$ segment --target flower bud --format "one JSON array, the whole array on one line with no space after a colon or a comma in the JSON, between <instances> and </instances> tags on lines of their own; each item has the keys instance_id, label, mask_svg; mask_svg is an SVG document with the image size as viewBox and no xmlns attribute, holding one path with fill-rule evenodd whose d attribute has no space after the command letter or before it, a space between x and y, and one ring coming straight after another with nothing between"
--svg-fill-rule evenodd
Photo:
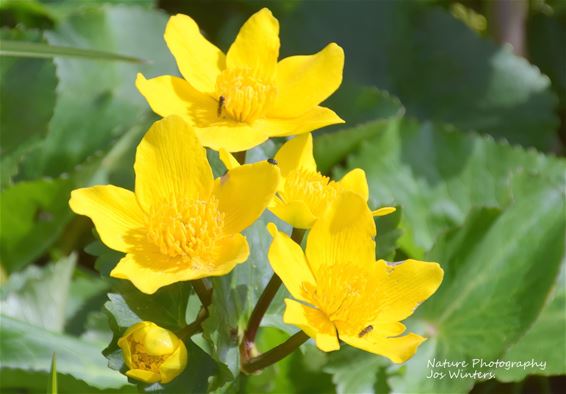
<instances>
[{"instance_id":1,"label":"flower bud","mask_svg":"<svg viewBox=\"0 0 566 394\"><path fill-rule=\"evenodd\" d=\"M129 369L126 373L128 377L148 383L168 383L180 374L186 366L188 357L185 345L174 333L158 326L152 322L144 321L131 326L118 341L118 346L122 349L125 362Z\"/></svg>"}]
</instances>

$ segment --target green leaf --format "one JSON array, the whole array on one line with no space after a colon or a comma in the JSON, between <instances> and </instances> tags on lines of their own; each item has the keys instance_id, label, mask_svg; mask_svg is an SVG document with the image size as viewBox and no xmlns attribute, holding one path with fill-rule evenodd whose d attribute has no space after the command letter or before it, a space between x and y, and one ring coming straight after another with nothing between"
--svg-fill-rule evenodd
<instances>
[{"instance_id":1,"label":"green leaf","mask_svg":"<svg viewBox=\"0 0 566 394\"><path fill-rule=\"evenodd\" d=\"M67 258L42 268L35 266L28 267L25 271L11 275L7 283L2 286L0 308L3 314L54 332L62 332L65 322L65 313L69 288L76 261L76 256L72 255Z\"/></svg>"},{"instance_id":2,"label":"green leaf","mask_svg":"<svg viewBox=\"0 0 566 394\"><path fill-rule=\"evenodd\" d=\"M540 375L549 376L566 374L566 339L564 335L566 331L566 288L565 283L566 265L562 265L562 273L558 278L556 286L536 321L519 341L508 349L503 357L503 361L510 362L535 360L539 365L525 368L516 367L507 369L501 368L495 371L497 379L504 382L523 380L528 375ZM540 367L541 362L545 362L544 369Z\"/></svg>"},{"instance_id":3,"label":"green leaf","mask_svg":"<svg viewBox=\"0 0 566 394\"><path fill-rule=\"evenodd\" d=\"M55 66L51 60L11 58L0 57L0 83L2 87L0 95L0 133L2 160L2 172L4 172L5 161L10 158L13 152L17 157L12 159L18 162L17 158L23 154L22 145L38 140L46 135L49 121L52 115L55 102L55 90L57 86L57 78L55 74ZM27 40L41 46L42 37L38 33L18 30L0 30L1 49L8 40ZM1 181L3 186L9 179Z\"/></svg>"},{"instance_id":4,"label":"green leaf","mask_svg":"<svg viewBox=\"0 0 566 394\"><path fill-rule=\"evenodd\" d=\"M417 310L413 322L414 330L430 338L419 349L416 355L403 367L404 373L389 380L395 392L428 392L447 393L466 392L471 389L475 379L488 379L494 377L492 370L473 363L474 359L489 362L499 359L509 347L521 337L536 319L555 280L565 249L563 234L566 229L566 219L557 213L563 205L564 196L562 190L553 187L540 177L527 176L528 182L513 182L520 197L504 210L486 208L473 211L462 226L444 234L426 256L426 260L440 262L445 271L444 281L436 294ZM431 368L428 362L465 361L467 366ZM482 373L485 375L449 377L449 373L456 373L460 370L464 373ZM427 378L433 371L447 374L445 378Z\"/></svg>"},{"instance_id":5,"label":"green leaf","mask_svg":"<svg viewBox=\"0 0 566 394\"><path fill-rule=\"evenodd\" d=\"M101 389L112 388L119 388L128 384L125 377L107 367L106 362L97 345L89 342L65 335L56 333L6 316L1 316L0 337L0 356L1 366L3 373L7 369L20 369L38 371L44 371L48 375L50 368L50 364L53 353L57 353L57 370L59 374L69 374L93 387Z\"/></svg>"},{"instance_id":6,"label":"green leaf","mask_svg":"<svg viewBox=\"0 0 566 394\"><path fill-rule=\"evenodd\" d=\"M185 318L186 308L189 297L191 293L191 286L189 282L179 282L160 289L155 293L151 295L142 293L133 286L129 281L121 280L116 280L113 287L120 292L108 294L109 301L105 305L106 309L113 315L119 327L125 329L134 324L140 321L152 321L160 326L173 331L177 331L185 327L186 323Z\"/></svg>"},{"instance_id":7,"label":"green leaf","mask_svg":"<svg viewBox=\"0 0 566 394\"><path fill-rule=\"evenodd\" d=\"M402 207L403 211L400 226L403 232L399 242L403 250L412 257L419 258L431 247L438 236L451 227L461 224L472 209L478 206L504 207L514 198L509 189L510 182L521 173L542 174L562 185L566 169L565 160L545 156L535 152L494 142L492 138L460 133L451 128L429 123L419 123L412 120L400 119L386 122L379 121L355 128L349 131L355 135L362 133L374 136L364 142L358 152L350 156L347 163L347 169L359 167L366 171L370 192L370 206L374 207L390 205ZM339 178L345 170L337 170L334 177ZM342 144L339 138L335 144Z\"/></svg>"},{"instance_id":8,"label":"green leaf","mask_svg":"<svg viewBox=\"0 0 566 394\"><path fill-rule=\"evenodd\" d=\"M148 77L164 74L175 74L176 68L163 40L163 33L167 17L159 11L136 6L115 5L102 7L92 6L81 7L53 31L45 33L50 45L84 47L91 49L122 53L129 56L147 59L150 63L142 65L68 58L58 58L54 60L59 80L57 101L47 137L41 145L39 152L25 166L26 177L36 177L40 175L58 175L77 165L96 152L109 150L119 137L136 125L142 125L145 130L148 125L149 108L145 100L137 91L134 85L137 72L142 72Z\"/></svg>"},{"instance_id":9,"label":"green leaf","mask_svg":"<svg viewBox=\"0 0 566 394\"><path fill-rule=\"evenodd\" d=\"M347 55L344 76L345 83L354 82L383 89L398 97L407 110L407 114L419 119L450 123L464 131L477 131L506 139L511 142L547 150L553 148L557 140L556 131L559 122L555 114L557 98L550 90L550 80L524 59L513 54L510 48L496 46L493 42L482 38L442 8L427 6L427 2L405 1L361 1L342 6L330 6L324 2L304 1L280 20L282 28L281 39L286 55L305 54L317 51L329 42L337 42L344 48Z\"/></svg>"},{"instance_id":10,"label":"green leaf","mask_svg":"<svg viewBox=\"0 0 566 394\"><path fill-rule=\"evenodd\" d=\"M329 362L324 366L324 371L333 375L333 381L336 386L336 390L338 394L358 393L373 393L378 377L378 369L389 365L386 360L373 354L365 352L355 348L350 347L346 347L337 352L331 353L329 357Z\"/></svg>"},{"instance_id":11,"label":"green leaf","mask_svg":"<svg viewBox=\"0 0 566 394\"><path fill-rule=\"evenodd\" d=\"M145 63L145 60L129 56L122 55L109 52L77 48L59 46L42 43L3 40L0 49L0 56L32 58L45 58L66 57L96 60L117 61L133 63Z\"/></svg>"},{"instance_id":12,"label":"green leaf","mask_svg":"<svg viewBox=\"0 0 566 394\"><path fill-rule=\"evenodd\" d=\"M314 138L314 156L317 164L318 170L324 173L329 173L332 168L346 159L351 154L357 151L363 143L365 141L380 133L384 127L394 127L395 123L388 119L386 120L379 120L366 125L361 126L332 133L323 134ZM378 123L381 126L377 127Z\"/></svg>"},{"instance_id":13,"label":"green leaf","mask_svg":"<svg viewBox=\"0 0 566 394\"><path fill-rule=\"evenodd\" d=\"M65 178L57 179L41 179L34 181L22 182L2 191L0 195L0 209L2 213L2 220L0 224L0 249L2 257L2 265L9 272L16 271L34 259L40 256L43 251L57 239L64 227L71 217L71 213L68 207L69 194L74 184L74 179Z\"/></svg>"}]
</instances>

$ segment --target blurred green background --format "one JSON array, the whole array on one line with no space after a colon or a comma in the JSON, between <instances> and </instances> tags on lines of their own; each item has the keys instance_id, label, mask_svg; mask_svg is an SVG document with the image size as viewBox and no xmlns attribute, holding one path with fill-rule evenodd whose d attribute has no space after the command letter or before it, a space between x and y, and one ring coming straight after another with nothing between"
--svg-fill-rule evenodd
<instances>
[{"instance_id":1,"label":"blurred green background","mask_svg":"<svg viewBox=\"0 0 566 394\"><path fill-rule=\"evenodd\" d=\"M52 353L56 354L59 393L157 391L161 392L294 393L437 393L560 393L566 383L566 308L565 239L566 217L566 0L251 1L0 0L0 188L0 285L0 390L9 394L50 391ZM362 167L369 177L371 206L394 205L400 207L396 214L378 219L378 256L398 261L408 257L438 261L447 272L443 285L407 323L409 328L430 338L410 361L399 367L382 358L347 347L326 355L309 343L288 358L255 376L239 375L237 341L254 304L272 273L266 259L268 213L246 232L252 248L251 259L228 276L215 279L211 317L189 345L189 368L171 385L135 386L117 371L123 366L114 341L124 329L142 318L175 330L194 320L199 304L188 283L172 284L150 298L123 281L109 279L108 272L121 256L99 243L88 218L73 216L67 206L70 190L87 185L109 183L132 188L134 148L151 123L157 119L133 85L137 71L148 77L179 73L162 37L168 14L185 13L197 21L206 37L226 51L242 23L263 5L269 7L281 23L281 56L314 53L333 40L345 49L346 61L343 86L325 103L348 122L315 132L315 153L320 170L337 178L353 167ZM494 379L428 379L427 360L546 361L546 368L485 369ZM284 340L297 329L281 323L283 289L265 318L259 346L264 351ZM281 141L270 141L247 154L250 162L272 156ZM209 154L214 170L223 171L216 154Z\"/></svg>"}]
</instances>

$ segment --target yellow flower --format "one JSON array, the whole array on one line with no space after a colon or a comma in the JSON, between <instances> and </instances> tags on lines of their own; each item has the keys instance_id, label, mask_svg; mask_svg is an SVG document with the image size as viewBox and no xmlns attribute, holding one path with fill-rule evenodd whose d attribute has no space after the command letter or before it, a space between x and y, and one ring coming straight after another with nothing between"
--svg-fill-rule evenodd
<instances>
[{"instance_id":1,"label":"yellow flower","mask_svg":"<svg viewBox=\"0 0 566 394\"><path fill-rule=\"evenodd\" d=\"M242 28L225 56L219 49L202 36L195 21L188 16L179 14L170 18L165 31L165 41L176 60L183 79L172 76L162 76L148 80L139 73L135 84L154 111L161 116L176 114L184 116L194 127L202 144L216 150L223 148L230 152L247 150L274 136L287 136L308 132L331 124L344 123L331 109L318 106L341 85L344 59L343 49L332 42L318 53L310 56L292 56L278 62L279 50L279 24L268 9L264 8L249 18Z\"/></svg>"},{"instance_id":2,"label":"yellow flower","mask_svg":"<svg viewBox=\"0 0 566 394\"><path fill-rule=\"evenodd\" d=\"M410 316L417 306L433 294L439 286L443 277L443 271L437 263L409 260L399 263L388 263L383 260L375 261L375 226L372 215L365 202L358 194L344 191L334 202L325 215L314 224L307 239L306 253L284 233L278 231L272 223L267 226L274 239L268 253L270 263L293 297L298 300L286 299L285 322L297 326L316 341L318 348L326 352L340 349L339 340L361 349L387 357L395 363L401 363L413 356L418 345L426 339L413 333L402 335L406 328L400 321Z\"/></svg>"},{"instance_id":3,"label":"yellow flower","mask_svg":"<svg viewBox=\"0 0 566 394\"><path fill-rule=\"evenodd\" d=\"M269 207L272 212L281 219L296 228L309 229L318 218L323 215L327 208L342 191L351 191L357 193L366 201L368 200L368 186L365 172L361 169L357 168L349 172L338 182L334 181L318 172L313 153L313 142L311 134L305 134L294 138L286 142L279 150L275 156L275 160L281 170L282 180L277 193ZM221 149L220 158L229 169L237 167L239 163L227 152ZM394 207L383 207L373 212L374 216L383 216L395 211Z\"/></svg>"},{"instance_id":4,"label":"yellow flower","mask_svg":"<svg viewBox=\"0 0 566 394\"><path fill-rule=\"evenodd\" d=\"M129 280L142 292L151 294L161 287L177 282L227 274L237 264L246 261L249 251L246 239L240 232L254 222L261 214L272 198L280 179L278 167L265 161L239 167L214 180L205 150L199 143L192 128L178 116L172 116L154 123L137 148L135 166L136 179L135 193L112 185L96 186L72 191L70 205L73 211L91 218L103 242L111 248L127 254L111 272L111 276Z\"/></svg>"},{"instance_id":5,"label":"yellow flower","mask_svg":"<svg viewBox=\"0 0 566 394\"><path fill-rule=\"evenodd\" d=\"M127 376L147 383L169 383L185 369L188 356L185 344L175 334L148 321L144 321L131 326L118 341L118 345L122 350L125 362L129 369L126 373Z\"/></svg>"}]
</instances>

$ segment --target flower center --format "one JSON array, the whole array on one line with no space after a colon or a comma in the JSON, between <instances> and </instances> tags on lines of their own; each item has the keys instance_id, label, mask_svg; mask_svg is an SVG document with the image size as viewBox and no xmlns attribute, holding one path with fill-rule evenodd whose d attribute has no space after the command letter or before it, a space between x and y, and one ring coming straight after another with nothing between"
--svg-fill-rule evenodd
<instances>
[{"instance_id":1,"label":"flower center","mask_svg":"<svg viewBox=\"0 0 566 394\"><path fill-rule=\"evenodd\" d=\"M290 172L285 179L284 189L282 195L283 199L287 201L293 201L297 200L304 201L315 216L320 216L326 208L331 200L335 198L338 190L338 186L335 181L330 181L329 177L324 176L319 172L309 171L303 168L298 168Z\"/></svg>"},{"instance_id":2,"label":"flower center","mask_svg":"<svg viewBox=\"0 0 566 394\"><path fill-rule=\"evenodd\" d=\"M187 200L179 201L173 200L167 204L159 205L152 209L149 215L147 238L160 248L160 252L170 257L194 258L198 257L207 259L212 254L214 244L222 234L224 223L224 214L218 209L218 201L214 198L208 201L200 200Z\"/></svg>"},{"instance_id":3,"label":"flower center","mask_svg":"<svg viewBox=\"0 0 566 394\"><path fill-rule=\"evenodd\" d=\"M325 273L316 277L317 285L313 286L309 284L305 285L305 290L311 303L319 308L327 317L331 321L339 320L352 323L355 327L359 327L360 321L363 323L367 317L373 313L372 305L375 300L365 298L369 294L367 272L356 268L355 263L345 262L342 263L338 262L333 264L326 264L323 271Z\"/></svg>"},{"instance_id":4,"label":"flower center","mask_svg":"<svg viewBox=\"0 0 566 394\"><path fill-rule=\"evenodd\" d=\"M144 346L138 342L134 341L131 341L131 351L132 369L140 369L153 372L155 373L159 373L159 369L161 365L165 360L166 356L157 356L148 354Z\"/></svg>"},{"instance_id":5,"label":"flower center","mask_svg":"<svg viewBox=\"0 0 566 394\"><path fill-rule=\"evenodd\" d=\"M222 72L217 79L216 84L216 93L218 97L219 104L218 109L218 116L222 117L226 115L235 120L241 122L251 122L265 114L274 100L276 93L276 89L271 82L260 79L255 76L251 70L243 69L227 69Z\"/></svg>"}]
</instances>

